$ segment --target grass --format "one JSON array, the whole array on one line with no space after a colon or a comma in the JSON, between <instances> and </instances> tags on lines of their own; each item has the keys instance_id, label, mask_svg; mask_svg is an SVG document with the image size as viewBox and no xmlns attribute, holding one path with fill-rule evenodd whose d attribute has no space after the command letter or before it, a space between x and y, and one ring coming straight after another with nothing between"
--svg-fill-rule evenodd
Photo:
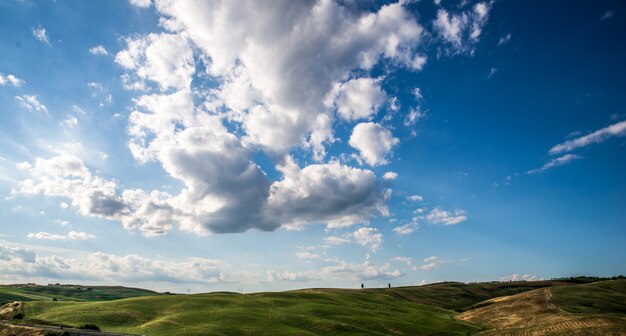
<instances>
[{"instance_id":1,"label":"grass","mask_svg":"<svg viewBox=\"0 0 626 336\"><path fill-rule=\"evenodd\" d=\"M144 297L107 302L88 303L62 302L30 302L25 304L25 322L42 322L76 326L86 323L94 323L104 330L153 335L183 334L188 335L294 335L336 335L340 334L363 335L417 334L422 335L465 335L478 331L481 327L452 319L454 312L401 299L380 291L334 291L322 292L318 291L311 292L301 291L276 293L262 293L242 295L222 294L207 294L172 296Z\"/></svg>"},{"instance_id":2,"label":"grass","mask_svg":"<svg viewBox=\"0 0 626 336\"><path fill-rule=\"evenodd\" d=\"M148 291L116 287L94 287L88 290L83 286L29 289L27 295L54 295L71 298L65 301L29 301L24 303L24 322L61 325L77 327L91 322L103 330L150 335L294 335L469 335L485 330L483 326L459 320L456 311L487 312L472 322L486 325L498 314L519 314L529 303L537 312L538 316L555 328L596 328L599 322L616 326L626 320L626 280L613 280L590 283L577 280L570 282L566 279L556 281L475 283L467 284L450 282L421 286L361 290L341 289L308 289L284 292L246 294L218 293L187 295L164 295L142 296L112 301L85 302L88 298L112 298L116 295L148 294ZM510 295L511 300L494 303L483 301ZM540 330L542 326L531 326L534 317L528 317L529 324L521 327ZM551 294L553 303L565 312L549 305L546 298ZM499 332L489 329L484 332Z\"/></svg>"},{"instance_id":3,"label":"grass","mask_svg":"<svg viewBox=\"0 0 626 336\"><path fill-rule=\"evenodd\" d=\"M611 280L586 284L582 282L568 286L560 286L533 290L510 296L501 297L477 304L471 309L457 316L461 320L486 325L485 335L626 335L626 280Z\"/></svg>"},{"instance_id":4,"label":"grass","mask_svg":"<svg viewBox=\"0 0 626 336\"><path fill-rule=\"evenodd\" d=\"M610 280L600 282L587 284L577 285L573 287L561 287L552 289L553 298L552 300L555 305L564 310L571 313L596 314L604 314L621 315L626 316L626 280Z\"/></svg>"},{"instance_id":5,"label":"grass","mask_svg":"<svg viewBox=\"0 0 626 336\"><path fill-rule=\"evenodd\" d=\"M415 287L400 287L391 289L390 294L396 297L422 304L429 305L445 309L460 311L464 311L470 308L476 303L496 297L511 295L534 289L547 287L569 285L570 283L563 281L536 281L530 282L520 281L518 282L507 282L477 283L469 284L453 282L447 282Z\"/></svg>"},{"instance_id":6,"label":"grass","mask_svg":"<svg viewBox=\"0 0 626 336\"><path fill-rule=\"evenodd\" d=\"M158 295L159 293L143 289L117 286L91 286L69 285L55 285L43 286L30 284L28 285L8 285L0 286L0 303L16 301L51 301L55 298L60 301L102 301L115 300L140 296L149 296Z\"/></svg>"}]
</instances>

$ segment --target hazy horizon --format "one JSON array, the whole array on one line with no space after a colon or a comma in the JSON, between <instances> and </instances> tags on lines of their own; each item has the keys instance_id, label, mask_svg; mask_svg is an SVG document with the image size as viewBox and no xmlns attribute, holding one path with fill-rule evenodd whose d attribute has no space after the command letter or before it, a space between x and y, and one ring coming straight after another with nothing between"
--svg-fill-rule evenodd
<instances>
[{"instance_id":1,"label":"hazy horizon","mask_svg":"<svg viewBox=\"0 0 626 336\"><path fill-rule=\"evenodd\" d=\"M123 285L170 292L273 291L317 287L395 287L446 281L537 280L581 275L610 277L626 273L626 62L626 5L619 1L560 3L496 1L242 1L22 1L0 0L0 271L0 283L69 283L85 285Z\"/></svg>"}]
</instances>

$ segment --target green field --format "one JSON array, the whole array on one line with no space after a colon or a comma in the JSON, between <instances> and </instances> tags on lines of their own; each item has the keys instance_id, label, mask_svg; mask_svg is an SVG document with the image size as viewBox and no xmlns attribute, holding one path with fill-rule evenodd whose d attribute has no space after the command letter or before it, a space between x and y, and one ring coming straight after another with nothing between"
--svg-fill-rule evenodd
<instances>
[{"instance_id":1,"label":"green field","mask_svg":"<svg viewBox=\"0 0 626 336\"><path fill-rule=\"evenodd\" d=\"M97 324L102 330L151 335L393 335L469 335L491 330L487 328L490 316L480 315L484 322L458 320L457 313L479 311L491 305L489 298L512 297L506 307L514 312L521 311L515 305L524 303L524 293L535 293L533 298L542 293L552 293L551 302L564 311L557 321L569 321L569 316L610 316L609 324L626 321L626 280L615 280L590 283L568 279L563 281L505 282L467 284L450 282L421 286L359 290L337 289L308 289L295 291L247 294L221 293L186 295L164 295L142 296L112 301L78 302L72 300L87 300L96 296L83 295L86 287L78 286L73 289L39 289L30 293L45 293L46 301L26 301L23 307L23 323L50 324L76 327L88 323ZM92 287L93 294L109 290L108 295L99 296L146 294L140 290L117 287ZM51 302L48 295L58 295L72 299L67 301Z\"/></svg>"},{"instance_id":2,"label":"green field","mask_svg":"<svg viewBox=\"0 0 626 336\"><path fill-rule=\"evenodd\" d=\"M626 316L626 280L616 280L612 281L605 281L568 287L552 288L553 299L553 303L567 312L574 313L612 315L617 315Z\"/></svg>"},{"instance_id":3,"label":"green field","mask_svg":"<svg viewBox=\"0 0 626 336\"><path fill-rule=\"evenodd\" d=\"M34 285L2 285L0 288L0 304L15 301L51 301L56 298L59 301L103 301L114 300L142 296L150 296L159 295L159 293L152 291L143 289L118 286L92 286L70 285L50 285L46 286Z\"/></svg>"},{"instance_id":4,"label":"green field","mask_svg":"<svg viewBox=\"0 0 626 336\"><path fill-rule=\"evenodd\" d=\"M263 293L242 295L232 294L207 294L176 296L144 297L108 302L88 303L30 302L25 305L26 321L36 322L43 321L77 326L86 323L95 323L104 330L117 331L151 335L179 334L184 335L230 335L253 334L278 335L324 335L347 334L360 335L411 334L434 335L438 334L463 335L480 330L480 327L451 319L455 312L399 299L380 291L334 291L317 291L309 293L305 291L276 293Z\"/></svg>"}]
</instances>

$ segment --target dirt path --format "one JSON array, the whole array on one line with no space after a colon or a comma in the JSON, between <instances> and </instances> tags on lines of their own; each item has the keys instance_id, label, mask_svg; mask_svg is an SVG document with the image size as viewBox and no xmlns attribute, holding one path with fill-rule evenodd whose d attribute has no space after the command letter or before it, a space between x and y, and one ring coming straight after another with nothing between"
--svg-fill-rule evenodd
<instances>
[{"instance_id":1,"label":"dirt path","mask_svg":"<svg viewBox=\"0 0 626 336\"><path fill-rule=\"evenodd\" d=\"M482 335L540 336L545 335L626 335L626 318L575 314L568 313L559 308L552 303L552 294L549 288L543 288L505 297L485 301L481 307L467 311L457 316L458 319L487 326Z\"/></svg>"}]
</instances>

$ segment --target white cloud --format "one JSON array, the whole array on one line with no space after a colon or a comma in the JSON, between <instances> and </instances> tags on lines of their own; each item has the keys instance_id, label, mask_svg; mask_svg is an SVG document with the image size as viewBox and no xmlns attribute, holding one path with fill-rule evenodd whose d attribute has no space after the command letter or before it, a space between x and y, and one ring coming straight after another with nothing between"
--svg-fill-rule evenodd
<instances>
[{"instance_id":1,"label":"white cloud","mask_svg":"<svg viewBox=\"0 0 626 336\"><path fill-rule=\"evenodd\" d=\"M89 52L94 55L102 55L106 56L110 54L109 53L107 49L103 46L102 45L98 45L89 49Z\"/></svg>"},{"instance_id":2,"label":"white cloud","mask_svg":"<svg viewBox=\"0 0 626 336\"><path fill-rule=\"evenodd\" d=\"M415 87L412 92L415 98L418 102L422 100L423 98L422 90L418 87Z\"/></svg>"},{"instance_id":3,"label":"white cloud","mask_svg":"<svg viewBox=\"0 0 626 336\"><path fill-rule=\"evenodd\" d=\"M491 67L488 74L487 75L487 79L491 79L498 71L498 69L494 67Z\"/></svg>"},{"instance_id":4,"label":"white cloud","mask_svg":"<svg viewBox=\"0 0 626 336\"><path fill-rule=\"evenodd\" d=\"M385 173L384 174L382 178L389 181L397 179L398 175L396 172L390 171Z\"/></svg>"},{"instance_id":5,"label":"white cloud","mask_svg":"<svg viewBox=\"0 0 626 336\"><path fill-rule=\"evenodd\" d=\"M269 200L270 218L275 218L289 227L297 228L308 223L326 223L327 227L334 228L343 227L365 222L375 216L388 216L388 210L384 203L388 197L387 193L379 186L373 173L369 171L342 165L336 162L310 165L300 169L289 156L286 162L278 168L283 174L283 180L272 184Z\"/></svg>"},{"instance_id":6,"label":"white cloud","mask_svg":"<svg viewBox=\"0 0 626 336\"><path fill-rule=\"evenodd\" d=\"M542 280L544 279L531 274L522 274L524 275L516 274L511 274L513 275L505 276L500 278L500 281L533 281Z\"/></svg>"},{"instance_id":7,"label":"white cloud","mask_svg":"<svg viewBox=\"0 0 626 336\"><path fill-rule=\"evenodd\" d=\"M399 270L391 268L390 264L375 265L367 261L363 263L354 263L338 260L331 265L315 270L294 272L290 271L267 271L265 276L241 270L221 260L193 257L177 260L153 259L137 255L117 255L100 252L90 253L74 253L71 258L55 256L41 256L32 249L7 246L0 243L0 279L4 282L16 281L25 277L32 279L42 278L69 281L84 281L116 283L147 283L204 284L244 283L257 284L262 281L296 281L300 282L323 279L327 281L348 280L352 281L385 280L397 278L404 274Z\"/></svg>"},{"instance_id":8,"label":"white cloud","mask_svg":"<svg viewBox=\"0 0 626 336\"><path fill-rule=\"evenodd\" d=\"M143 8L147 8L151 6L152 4L152 0L129 0L130 4L137 7Z\"/></svg>"},{"instance_id":9,"label":"white cloud","mask_svg":"<svg viewBox=\"0 0 626 336\"><path fill-rule=\"evenodd\" d=\"M79 240L84 240L96 238L95 235L90 234L83 232L70 231L69 233L68 231L68 239Z\"/></svg>"},{"instance_id":10,"label":"white cloud","mask_svg":"<svg viewBox=\"0 0 626 336\"><path fill-rule=\"evenodd\" d=\"M387 164L386 156L390 153L393 147L399 143L398 138L393 137L391 131L376 123L370 122L365 123L361 123L355 126L349 141L349 144L354 148L358 150L361 158L370 165L374 166Z\"/></svg>"},{"instance_id":11,"label":"white cloud","mask_svg":"<svg viewBox=\"0 0 626 336\"><path fill-rule=\"evenodd\" d=\"M61 122L60 121L60 126L70 128L74 128L78 126L78 120L76 117L72 116L68 116L67 119L66 119Z\"/></svg>"},{"instance_id":12,"label":"white cloud","mask_svg":"<svg viewBox=\"0 0 626 336\"><path fill-rule=\"evenodd\" d=\"M498 42L498 46L500 46L509 43L511 39L511 34L509 33L506 35L501 37Z\"/></svg>"},{"instance_id":13,"label":"white cloud","mask_svg":"<svg viewBox=\"0 0 626 336\"><path fill-rule=\"evenodd\" d=\"M20 192L69 198L74 209L83 214L122 222L125 228L150 236L166 233L174 227L200 234L242 232L251 229L270 231L279 227L296 228L315 223L326 224L329 229L369 222L373 217L389 215L386 204L391 192L370 170L352 167L333 159L325 162L326 146L335 141L333 125L346 122L350 128L356 120L373 117L388 96L383 90L385 78L371 78L375 65L415 69L423 68L426 58L418 50L423 30L416 17L402 2L387 4L372 10L362 10L330 0L303 2L280 2L176 1L158 0L155 5L164 32L125 37L126 48L116 54L115 61L127 71L121 77L123 87L146 92L135 97L128 118L129 150L137 163L155 162L182 186L177 194L136 189L117 190L119 182L94 175L77 157L61 156L47 160L38 159L30 171L32 177L20 183ZM349 144L358 150L360 159L373 166L382 165L399 141L388 128L372 123L362 123L353 128ZM273 182L254 160L260 150L276 164L280 176ZM311 155L316 163L300 166L287 154L299 150ZM55 171L38 167L56 165L56 161L71 161L79 172ZM211 89L191 86L197 81L211 81ZM102 85L92 84L94 90L106 94ZM487 15L477 6L474 15ZM383 178L387 180L397 177L389 172ZM132 4L150 6L149 2ZM302 162L310 162L306 154Z\"/></svg>"},{"instance_id":14,"label":"white cloud","mask_svg":"<svg viewBox=\"0 0 626 336\"><path fill-rule=\"evenodd\" d=\"M415 17L399 3L385 5L375 12L359 12L332 1L269 3L191 2L161 1L157 3L158 11L176 22L200 49L208 61L208 74L223 79L222 85L215 95L231 111L230 118L242 124L248 140L270 152L280 155L299 145L311 148L319 160L324 154L324 144L333 141L331 112L324 102L331 90L359 70L368 71L381 60L388 60L393 63L408 67L407 60L413 62L423 29L418 25ZM346 113L369 113L365 109L356 109ZM378 101L377 97L367 97L375 106ZM380 95L379 90L374 90L375 95ZM290 13L287 20L284 13ZM264 16L257 16L262 11Z\"/></svg>"},{"instance_id":15,"label":"white cloud","mask_svg":"<svg viewBox=\"0 0 626 336\"><path fill-rule=\"evenodd\" d=\"M142 37L126 39L128 47L116 55L115 62L129 70L133 70L141 83L144 80L150 80L158 83L162 91L169 88L182 89L188 89L191 83L192 75L195 71L195 65L193 56L193 52L185 36L178 34L153 34Z\"/></svg>"},{"instance_id":16,"label":"white cloud","mask_svg":"<svg viewBox=\"0 0 626 336\"><path fill-rule=\"evenodd\" d=\"M33 239L54 240L63 240L67 238L67 237L63 235L53 234L45 232L40 232L36 233L29 233L26 238Z\"/></svg>"},{"instance_id":17,"label":"white cloud","mask_svg":"<svg viewBox=\"0 0 626 336\"><path fill-rule=\"evenodd\" d=\"M38 194L71 198L71 206L82 214L97 217L113 220L121 220L123 216L128 215L128 208L123 199L116 194L116 183L110 180L106 180L92 175L80 159L70 155L62 155L47 160L38 158L29 170L32 177L20 182L18 188L12 193Z\"/></svg>"},{"instance_id":18,"label":"white cloud","mask_svg":"<svg viewBox=\"0 0 626 336\"><path fill-rule=\"evenodd\" d=\"M344 262L346 261L342 261L336 265L324 267L322 268L322 272L326 277L351 280L355 281L376 280L387 280L397 278L403 275L401 271L397 269L393 270L390 270L390 265L387 263L380 266L373 265L367 261L361 264Z\"/></svg>"},{"instance_id":19,"label":"white cloud","mask_svg":"<svg viewBox=\"0 0 626 336\"><path fill-rule=\"evenodd\" d=\"M104 89L104 88L100 83L94 82L91 82L87 83L87 85L88 87L99 91L103 91Z\"/></svg>"},{"instance_id":20,"label":"white cloud","mask_svg":"<svg viewBox=\"0 0 626 336\"><path fill-rule=\"evenodd\" d=\"M379 249L383 242L383 235L375 228L363 227L356 230L353 234L355 241L359 244L363 246L368 246L374 253Z\"/></svg>"},{"instance_id":21,"label":"white cloud","mask_svg":"<svg viewBox=\"0 0 626 336\"><path fill-rule=\"evenodd\" d=\"M420 266L419 265L419 269L426 270L430 270L439 267L443 262L439 257L435 256L431 256L431 257L426 258L423 260L424 264Z\"/></svg>"},{"instance_id":22,"label":"white cloud","mask_svg":"<svg viewBox=\"0 0 626 336\"><path fill-rule=\"evenodd\" d=\"M411 195L407 197L408 200L416 202L420 202L423 201L423 197L420 195Z\"/></svg>"},{"instance_id":23,"label":"white cloud","mask_svg":"<svg viewBox=\"0 0 626 336\"><path fill-rule=\"evenodd\" d=\"M33 95L23 95L21 96L16 96L15 99L19 106L24 109L31 111L35 111L47 113L48 111L46 106L39 102L38 97Z\"/></svg>"},{"instance_id":24,"label":"white cloud","mask_svg":"<svg viewBox=\"0 0 626 336\"><path fill-rule=\"evenodd\" d=\"M35 252L33 249L27 248L13 247L0 244L0 265L10 265L14 263L34 263L37 257ZM4 272L0 272L1 275Z\"/></svg>"},{"instance_id":25,"label":"white cloud","mask_svg":"<svg viewBox=\"0 0 626 336\"><path fill-rule=\"evenodd\" d=\"M32 33L35 38L41 42L46 44L49 45L50 45L50 43L47 34L46 29L41 26L32 29Z\"/></svg>"},{"instance_id":26,"label":"white cloud","mask_svg":"<svg viewBox=\"0 0 626 336\"><path fill-rule=\"evenodd\" d=\"M306 251L300 251L295 253L296 257L300 258L301 259L319 259L321 258L320 255L316 254Z\"/></svg>"},{"instance_id":27,"label":"white cloud","mask_svg":"<svg viewBox=\"0 0 626 336\"><path fill-rule=\"evenodd\" d=\"M127 230L140 230L146 236L165 234L172 229L174 222L179 223L181 229L202 234L211 233L240 232L253 228L261 230L272 230L282 225L292 228L297 228L309 223L324 223L329 227L341 227L365 222L374 216L387 215L388 211L384 204L389 195L378 184L372 172L340 165L336 163L306 166L303 170L292 162L281 168L285 178L271 186L265 175L243 155L236 152L237 148L233 143L210 141L217 133L199 133L200 129L190 128L188 132L181 132L181 138L161 155L165 169L173 176L181 179L186 186L179 195L174 196L158 191L147 192L137 189L126 189L119 195L115 181L103 179L92 174L82 161L72 155L63 155L46 160L38 158L33 165L26 166L32 177L21 182L14 193L37 194L70 198L72 207L82 214L121 222ZM203 143L204 147L194 147L196 141ZM194 141L192 146L186 141Z\"/></svg>"},{"instance_id":28,"label":"white cloud","mask_svg":"<svg viewBox=\"0 0 626 336\"><path fill-rule=\"evenodd\" d=\"M62 235L44 232L30 233L26 237L30 239L47 240L84 240L96 238L94 235L83 232L69 231L67 235ZM65 223L60 225L66 225Z\"/></svg>"},{"instance_id":29,"label":"white cloud","mask_svg":"<svg viewBox=\"0 0 626 336\"><path fill-rule=\"evenodd\" d=\"M575 138L556 145L549 150L550 154L557 154L574 150L575 149L588 146L592 144L602 143L613 137L617 137L626 136L626 121L621 121L601 129L595 131L587 135Z\"/></svg>"},{"instance_id":30,"label":"white cloud","mask_svg":"<svg viewBox=\"0 0 626 336\"><path fill-rule=\"evenodd\" d=\"M411 223L409 223L404 225L396 227L393 230L396 234L401 235L407 235L412 233L416 230L416 226Z\"/></svg>"},{"instance_id":31,"label":"white cloud","mask_svg":"<svg viewBox=\"0 0 626 336\"><path fill-rule=\"evenodd\" d=\"M59 219L55 221L58 225L63 226L67 226L69 223L69 221L65 220L61 220ZM67 205L66 203L62 203L66 205L65 209L66 207L67 209Z\"/></svg>"},{"instance_id":32,"label":"white cloud","mask_svg":"<svg viewBox=\"0 0 626 336\"><path fill-rule=\"evenodd\" d=\"M100 160L104 162L104 161L108 160L109 156L107 153L103 152L99 152L98 155L100 159Z\"/></svg>"},{"instance_id":33,"label":"white cloud","mask_svg":"<svg viewBox=\"0 0 626 336\"><path fill-rule=\"evenodd\" d=\"M410 64L411 68L417 71L422 70L425 65L427 61L427 57L422 55L416 55L415 57Z\"/></svg>"},{"instance_id":34,"label":"white cloud","mask_svg":"<svg viewBox=\"0 0 626 336\"><path fill-rule=\"evenodd\" d=\"M384 103L386 96L380 85L380 79L368 78L358 78L337 85L329 98L336 107L338 115L345 120L350 121L367 118L376 114L381 105Z\"/></svg>"},{"instance_id":35,"label":"white cloud","mask_svg":"<svg viewBox=\"0 0 626 336\"><path fill-rule=\"evenodd\" d=\"M466 212L457 208L454 212L449 212L444 210L439 207L436 207L429 212L426 216L427 220L434 224L453 225L458 224L467 220Z\"/></svg>"},{"instance_id":36,"label":"white cloud","mask_svg":"<svg viewBox=\"0 0 626 336\"><path fill-rule=\"evenodd\" d=\"M213 284L233 282L258 282L258 278L245 271L240 271L221 260L194 257L176 261L156 260L136 255L129 255L121 256L99 252L85 254L71 258L66 258L55 256L47 257L39 256L34 250L7 246L0 244L0 279L31 278L39 277L44 278L121 283L151 282Z\"/></svg>"},{"instance_id":37,"label":"white cloud","mask_svg":"<svg viewBox=\"0 0 626 336\"><path fill-rule=\"evenodd\" d=\"M426 115L421 111L419 107L416 107L411 109L405 118L404 123L404 125L408 127L413 125L420 119Z\"/></svg>"},{"instance_id":38,"label":"white cloud","mask_svg":"<svg viewBox=\"0 0 626 336\"><path fill-rule=\"evenodd\" d=\"M474 50L474 46L479 40L483 28L487 22L490 9L490 5L485 2L479 2L469 10L456 14L450 14L447 10L440 8L437 13L437 17L433 23L434 28L440 37L449 44L449 48L444 49L446 53L451 54L467 53L473 54Z\"/></svg>"},{"instance_id":39,"label":"white cloud","mask_svg":"<svg viewBox=\"0 0 626 336\"><path fill-rule=\"evenodd\" d=\"M542 172L548 169L566 164L574 160L583 158L581 156L573 154L565 154L565 155L555 158L551 160L546 163L541 167L536 169L530 170L526 173L530 174L533 174Z\"/></svg>"},{"instance_id":40,"label":"white cloud","mask_svg":"<svg viewBox=\"0 0 626 336\"><path fill-rule=\"evenodd\" d=\"M267 281L271 282L276 281L301 282L307 282L313 280L319 280L319 275L314 272L309 271L305 272L299 272L283 271L285 272L268 271L266 274Z\"/></svg>"},{"instance_id":41,"label":"white cloud","mask_svg":"<svg viewBox=\"0 0 626 336\"><path fill-rule=\"evenodd\" d=\"M338 245L350 242L350 240L342 237L334 236L328 236L330 237L325 237L324 240L327 244Z\"/></svg>"},{"instance_id":42,"label":"white cloud","mask_svg":"<svg viewBox=\"0 0 626 336\"><path fill-rule=\"evenodd\" d=\"M0 74L0 86L3 86L9 84L15 87L21 87L24 83L24 81L15 76L16 75L10 74L6 75L6 76L1 73Z\"/></svg>"},{"instance_id":43,"label":"white cloud","mask_svg":"<svg viewBox=\"0 0 626 336\"><path fill-rule=\"evenodd\" d=\"M72 111L76 114L81 115L85 115L88 113L80 107L76 105L72 105Z\"/></svg>"}]
</instances>

